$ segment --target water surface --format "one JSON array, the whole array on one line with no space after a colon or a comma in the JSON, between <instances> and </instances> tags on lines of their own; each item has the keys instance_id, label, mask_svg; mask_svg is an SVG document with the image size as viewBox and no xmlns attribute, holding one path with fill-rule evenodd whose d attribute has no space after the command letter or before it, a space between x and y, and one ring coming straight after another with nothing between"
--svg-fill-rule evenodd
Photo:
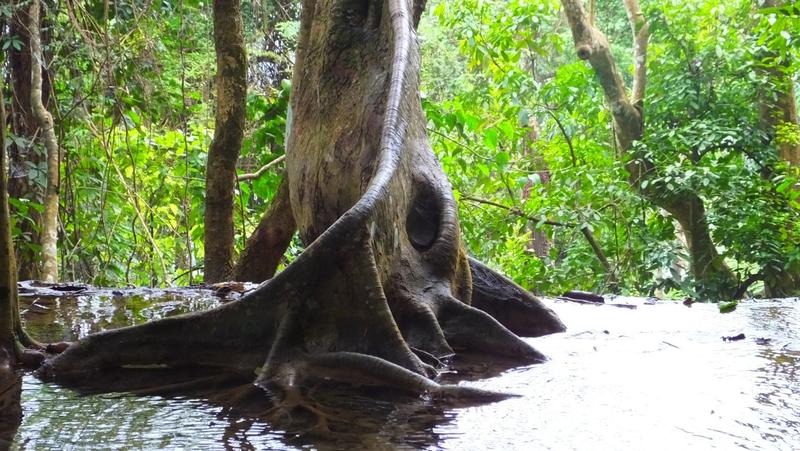
<instances>
[{"instance_id":1,"label":"water surface","mask_svg":"<svg viewBox=\"0 0 800 451\"><path fill-rule=\"evenodd\" d=\"M465 367L443 376L447 380L467 380L463 384L516 393L521 397L479 407L445 408L424 400L400 403L354 398L349 405L362 413L353 415L354 434L334 437L313 437L277 428L260 419L244 418L198 400L120 395L84 395L25 376L23 388L24 418L16 439L18 449L349 449L379 449L412 448L473 450L585 449L798 449L800 445L800 388L797 377L800 360L800 310L796 299L744 302L734 313L719 314L715 305L695 304L690 308L676 303L645 304L635 299L636 309L584 305L546 300L570 329L565 333L529 340L551 358L547 363L502 371L487 364ZM54 300L23 299L24 319L35 337L48 341L70 340L91 332L213 306L220 301L209 292L198 290L187 297L179 292L165 297L160 292L139 292L135 298L107 294ZM721 338L744 333L744 340L726 341Z\"/></svg>"}]
</instances>

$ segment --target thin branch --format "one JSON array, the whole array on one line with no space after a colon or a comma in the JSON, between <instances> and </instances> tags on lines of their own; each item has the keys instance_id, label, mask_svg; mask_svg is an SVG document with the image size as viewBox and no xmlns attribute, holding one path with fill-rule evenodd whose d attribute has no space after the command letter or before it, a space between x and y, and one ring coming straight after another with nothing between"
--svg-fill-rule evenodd
<instances>
[{"instance_id":1,"label":"thin branch","mask_svg":"<svg viewBox=\"0 0 800 451\"><path fill-rule=\"evenodd\" d=\"M549 109L544 110L553 118L562 134L565 139L569 149L573 167L577 167L577 160L571 137L569 135L566 131L562 123L555 113Z\"/></svg>"},{"instance_id":2,"label":"thin branch","mask_svg":"<svg viewBox=\"0 0 800 451\"><path fill-rule=\"evenodd\" d=\"M470 152L474 156L481 159L488 161L492 161L494 159L480 155L478 151L473 148L450 137L432 128L425 129L430 133L432 133Z\"/></svg>"},{"instance_id":3,"label":"thin branch","mask_svg":"<svg viewBox=\"0 0 800 451\"><path fill-rule=\"evenodd\" d=\"M75 12L74 7L71 0L66 0L66 8L68 17L73 26L82 38L85 43L92 53L97 53L97 47L98 47L96 43L89 34L89 32L82 27L79 21Z\"/></svg>"},{"instance_id":4,"label":"thin branch","mask_svg":"<svg viewBox=\"0 0 800 451\"><path fill-rule=\"evenodd\" d=\"M588 225L583 225L581 228L581 232L593 250L604 269L609 275L611 280L615 280L612 267L599 244L596 240L593 233L591 229Z\"/></svg>"},{"instance_id":5,"label":"thin branch","mask_svg":"<svg viewBox=\"0 0 800 451\"><path fill-rule=\"evenodd\" d=\"M237 181L240 182L253 180L259 178L267 172L268 170L284 161L285 159L285 155L281 155L280 157L276 158L268 163L264 165L255 172L251 173L242 174L237 177Z\"/></svg>"},{"instance_id":6,"label":"thin branch","mask_svg":"<svg viewBox=\"0 0 800 451\"><path fill-rule=\"evenodd\" d=\"M525 213L518 208L508 206L484 199L467 196L462 196L461 199L477 203L493 206L507 211L513 215L538 223L561 227L579 227L581 232L589 244L601 264L608 275L613 284L616 284L616 279L613 272L613 269L605 254L594 236L591 228L587 224L580 225L573 223L567 223L550 220L546 218L531 216Z\"/></svg>"},{"instance_id":7,"label":"thin branch","mask_svg":"<svg viewBox=\"0 0 800 451\"><path fill-rule=\"evenodd\" d=\"M528 220L533 222L560 227L576 227L576 224L556 221L541 217L531 216L525 213L518 208L514 207L510 207L505 205L488 200L467 196L462 196L461 199L477 203L493 206L507 211L514 215Z\"/></svg>"}]
</instances>

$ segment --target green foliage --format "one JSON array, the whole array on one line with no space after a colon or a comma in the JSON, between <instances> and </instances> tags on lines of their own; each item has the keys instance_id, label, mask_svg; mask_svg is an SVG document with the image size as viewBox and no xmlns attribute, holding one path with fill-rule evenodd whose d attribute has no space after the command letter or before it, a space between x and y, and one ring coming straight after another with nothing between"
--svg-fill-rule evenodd
<instances>
[{"instance_id":1,"label":"green foliage","mask_svg":"<svg viewBox=\"0 0 800 451\"><path fill-rule=\"evenodd\" d=\"M214 118L213 83L215 63L210 5L190 1L178 3L116 2L107 11L108 3L90 2L75 8L73 20L63 8L49 9L52 32L46 50L53 55L49 66L56 102L53 106L64 156L62 170L60 257L64 277L104 285L139 285L188 284L202 279L203 219L206 153L213 135ZM246 173L282 155L289 84L285 82L276 88L252 89L248 99L248 125L240 166ZM257 179L241 183L237 192L236 224L237 244L242 245L274 193L280 178L278 170ZM42 207L26 199L14 199L17 226L23 221L34 222L32 212ZM44 185L45 167L31 166L25 176L36 183ZM19 226L14 232L19 245L35 247L32 237L21 236ZM17 47L18 36L3 36L4 50ZM271 15L267 12L250 17L253 24ZM0 14L11 17L15 11L3 5ZM281 29L290 34L290 22ZM20 146L25 137L13 137Z\"/></svg>"},{"instance_id":2,"label":"green foliage","mask_svg":"<svg viewBox=\"0 0 800 451\"><path fill-rule=\"evenodd\" d=\"M591 67L575 58L571 35L556 0L431 0L421 23L423 101L431 141L459 202L461 227L469 251L528 287L547 294L576 289L673 296L697 295L689 269L687 251L675 222L632 190L599 84ZM199 280L202 257L205 157L214 129L214 55L210 6L203 2L91 2L78 7L73 21L64 9L52 8L49 54L59 140L64 150L60 258L67 277L104 285L190 283ZM775 144L800 142L800 126L783 121L772 131L764 127L758 103L785 88L772 74L778 72L797 82L800 14L794 2L779 8L761 8L746 0L654 0L641 2L651 30L645 111L646 133L636 149L658 167L641 185L678 196L691 192L703 198L715 245L740 279L800 268L799 170L779 161ZM250 66L246 133L238 172L250 173L283 155L290 85L288 81L299 28L299 3L243 2ZM279 168L237 186L236 243L241 247L281 182ZM621 1L597 0L597 26L608 36L614 57L628 83L632 72L631 32ZM20 235L22 222L32 222L41 205L24 199L11 199L17 213L15 233L18 245L35 247L33 237ZM588 226L612 268L606 269L580 230ZM44 167L32 163L23 176L43 186ZM4 52L22 48L18 37L4 35L0 44ZM13 17L13 5L2 5L0 18ZM17 146L25 146L27 137L10 136ZM302 247L296 240L288 253L296 255Z\"/></svg>"},{"instance_id":3,"label":"green foliage","mask_svg":"<svg viewBox=\"0 0 800 451\"><path fill-rule=\"evenodd\" d=\"M445 66L458 89L441 98L433 94L441 80L424 81L433 144L461 199L461 222L471 251L533 288L549 293L575 288L601 290L614 279L626 293L696 295L685 246L678 238L676 224L664 213L638 197L628 185L622 159L615 146L608 112L592 69L572 56L570 30L559 26L558 2L520 1L434 2L429 26L447 28L423 60L423 65ZM774 144L760 122L757 98L768 82L761 68L778 66L794 75L797 26L793 7L764 10L754 17L751 2L691 1L666 0L644 4L651 31L646 101L646 136L637 149L656 163L658 171L644 182L676 194L695 192L704 200L716 245L742 280L755 273L766 273L788 269L797 262L798 222L796 175L777 161ZM609 37L614 55L626 79L630 80L631 35L621 2L599 1L598 25ZM609 275L575 227L552 227L467 198L477 198L499 203L530 218L544 218L577 225L590 224L613 267ZM530 229L544 230L553 247L538 257L530 250ZM777 129L778 143L797 139L796 124L785 124ZM780 56L758 60L765 48ZM454 73L459 58L465 60L466 68Z\"/></svg>"}]
</instances>

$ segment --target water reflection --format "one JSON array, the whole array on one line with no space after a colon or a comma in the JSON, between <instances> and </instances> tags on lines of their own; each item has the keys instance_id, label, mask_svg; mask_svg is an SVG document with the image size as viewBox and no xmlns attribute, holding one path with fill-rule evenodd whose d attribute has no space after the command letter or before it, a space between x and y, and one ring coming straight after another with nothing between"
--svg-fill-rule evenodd
<instances>
[{"instance_id":1,"label":"water reflection","mask_svg":"<svg viewBox=\"0 0 800 451\"><path fill-rule=\"evenodd\" d=\"M0 449L6 449L10 447L13 442L16 435L22 419L20 401L22 379L20 374L12 372L4 358L0 358ZM0 353L5 353L1 348Z\"/></svg>"},{"instance_id":2,"label":"water reflection","mask_svg":"<svg viewBox=\"0 0 800 451\"><path fill-rule=\"evenodd\" d=\"M24 421L15 439L22 449L193 448L268 449L548 449L794 449L800 441L800 387L796 378L800 361L800 310L795 300L746 302L731 314L721 315L713 305L694 305L691 309L679 304L640 305L634 310L579 305L547 301L570 328L567 333L530 340L552 359L545 364L513 369L472 359L460 359L443 379L490 389L518 393L521 397L485 406L461 408L436 405L423 399L402 402L385 393L326 390L305 395L331 418L329 434L305 434L302 427L285 427L302 421L270 423L257 413L264 405L236 411L196 400L120 395L83 395L25 376L23 386ZM110 296L43 301L43 314L27 300L25 319L36 336L48 341L69 339L104 328L117 327L215 305L219 301L207 292L199 292L187 299L151 293L132 299ZM745 333L746 340L727 343L720 338ZM296 411L294 420L302 420L304 412Z\"/></svg>"}]
</instances>

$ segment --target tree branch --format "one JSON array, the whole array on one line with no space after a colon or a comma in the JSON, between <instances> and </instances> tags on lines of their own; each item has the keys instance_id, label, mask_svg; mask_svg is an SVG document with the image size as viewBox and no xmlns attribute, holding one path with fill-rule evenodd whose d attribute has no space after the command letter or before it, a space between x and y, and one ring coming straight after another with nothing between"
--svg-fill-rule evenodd
<instances>
[{"instance_id":1,"label":"tree branch","mask_svg":"<svg viewBox=\"0 0 800 451\"><path fill-rule=\"evenodd\" d=\"M271 168L277 165L285 160L285 154L260 167L256 172L252 173L248 173L242 174L237 177L237 181L241 182L253 180L259 178Z\"/></svg>"},{"instance_id":2,"label":"tree branch","mask_svg":"<svg viewBox=\"0 0 800 451\"><path fill-rule=\"evenodd\" d=\"M646 71L647 49L649 37L649 25L641 11L638 0L624 0L625 9L629 20L634 41L633 55L634 61L634 73L632 95L631 103L642 112L642 106L644 98L646 85Z\"/></svg>"},{"instance_id":3,"label":"tree branch","mask_svg":"<svg viewBox=\"0 0 800 451\"><path fill-rule=\"evenodd\" d=\"M579 227L577 223L567 223L550 220L545 218L532 216L528 215L516 207L511 207L488 200L467 196L462 196L461 199L477 203L488 205L506 210L513 215L538 223L561 227ZM604 252L595 238L591 229L588 225L581 225L580 230L594 252L604 269L607 273L611 282L616 286L616 279L613 273L613 269Z\"/></svg>"},{"instance_id":4,"label":"tree branch","mask_svg":"<svg viewBox=\"0 0 800 451\"><path fill-rule=\"evenodd\" d=\"M567 223L550 220L546 218L532 216L528 215L516 207L511 207L488 200L467 196L462 196L461 199L477 203L488 205L505 210L516 216L526 219L533 222L554 226L563 227L575 227L576 224Z\"/></svg>"},{"instance_id":5,"label":"tree branch","mask_svg":"<svg viewBox=\"0 0 800 451\"><path fill-rule=\"evenodd\" d=\"M562 4L571 29L578 57L589 61L597 76L614 119L617 138L622 149L627 152L631 149L634 141L641 139L643 131L643 117L639 109L630 101L626 86L611 52L607 37L592 25L582 5L582 0L562 0ZM634 37L637 46L641 45L640 49L634 51L635 56L641 56L641 62L637 61L636 67L644 74L647 37L648 37L646 23L639 9L637 0L624 0L628 9L629 3L632 13L632 22L640 25L631 25L641 33L641 41ZM644 78L641 78L636 88L641 90L640 97L644 94Z\"/></svg>"}]
</instances>

